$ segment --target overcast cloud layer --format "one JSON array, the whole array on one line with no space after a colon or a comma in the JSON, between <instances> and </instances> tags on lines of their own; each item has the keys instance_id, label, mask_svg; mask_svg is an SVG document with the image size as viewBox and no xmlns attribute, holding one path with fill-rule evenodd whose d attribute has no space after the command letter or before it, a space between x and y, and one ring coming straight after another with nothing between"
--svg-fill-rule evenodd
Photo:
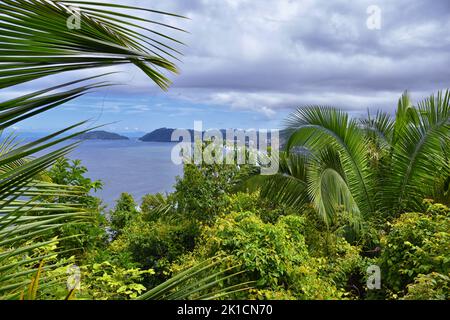
<instances>
[{"instance_id":1,"label":"overcast cloud layer","mask_svg":"<svg viewBox=\"0 0 450 320\"><path fill-rule=\"evenodd\" d=\"M188 16L191 21L174 21L192 33L181 38L189 45L185 50L181 76L174 78L173 95L194 101L254 110L265 114L269 117L279 108L290 108L308 104L321 104L334 105L349 109L362 109L373 107L391 108L401 92L406 89L412 91L414 96L421 97L439 89L450 87L450 1L400 0L373 1L262 0L191 0L147 1L127 1L131 3L175 12ZM375 5L381 9L381 30L370 30L367 26L367 7ZM145 77L139 73L134 80L138 88L146 88Z\"/></svg>"},{"instance_id":2,"label":"overcast cloud layer","mask_svg":"<svg viewBox=\"0 0 450 320\"><path fill-rule=\"evenodd\" d=\"M392 110L400 94L406 89L412 92L414 98L421 98L440 89L450 88L450 0L361 0L357 1L331 0L251 0L116 0L115 2L168 11L187 16L190 20L164 18L167 23L174 24L188 30L190 34L172 33L189 46L182 48L184 55L180 76L172 76L174 83L168 94L171 101L177 100L231 110L243 110L253 112L267 119L275 118L279 111L284 111L311 104L332 105L356 112L364 112L368 107ZM115 89L115 93L160 95L160 91L151 85L144 74L132 66L127 66L126 72L116 79L125 82L129 85ZM381 11L381 27L378 31L367 28L368 8L373 5L378 6Z\"/></svg>"}]
</instances>

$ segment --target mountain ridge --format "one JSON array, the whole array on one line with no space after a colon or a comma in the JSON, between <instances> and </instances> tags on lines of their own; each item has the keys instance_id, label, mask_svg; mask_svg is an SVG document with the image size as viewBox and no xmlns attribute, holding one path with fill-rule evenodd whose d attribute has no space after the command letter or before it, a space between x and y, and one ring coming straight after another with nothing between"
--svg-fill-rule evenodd
<instances>
[{"instance_id":1,"label":"mountain ridge","mask_svg":"<svg viewBox=\"0 0 450 320\"><path fill-rule=\"evenodd\" d=\"M179 142L177 141L172 141L171 137L173 132L179 129L163 127L154 130L150 132L139 138L140 141L147 142ZM192 142L194 139L194 130L192 129L184 129L186 130L190 133ZM227 129L218 129L223 135L225 137ZM257 135L257 139L259 139L259 130L253 130L255 131ZM271 135L270 131L267 133L270 140ZM202 135L204 132L206 131L202 131ZM232 129L235 130L237 129Z\"/></svg>"},{"instance_id":2,"label":"mountain ridge","mask_svg":"<svg viewBox=\"0 0 450 320\"><path fill-rule=\"evenodd\" d=\"M95 131L90 131L75 137L74 139L81 140L129 140L129 138L125 136L115 133L102 130L99 130Z\"/></svg>"}]
</instances>

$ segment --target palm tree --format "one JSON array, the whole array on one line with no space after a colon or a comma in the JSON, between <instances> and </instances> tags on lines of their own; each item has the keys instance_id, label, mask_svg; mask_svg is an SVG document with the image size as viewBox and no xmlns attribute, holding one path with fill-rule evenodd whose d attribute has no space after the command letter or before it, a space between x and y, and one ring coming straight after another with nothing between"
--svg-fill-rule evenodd
<instances>
[{"instance_id":1,"label":"palm tree","mask_svg":"<svg viewBox=\"0 0 450 320\"><path fill-rule=\"evenodd\" d=\"M38 0L0 0L0 90L33 80L74 70L89 69L127 64L135 65L163 90L167 90L171 82L164 72L177 73L175 62L181 54L175 47L183 44L174 38L156 30L152 26L176 32L185 32L181 29L146 17L147 15L184 18L175 14L123 5L81 1ZM53 237L62 225L85 222L90 218L85 207L68 203L52 204L37 200L52 196L82 196L82 191L76 187L63 186L44 181L40 174L61 157L67 154L77 146L79 142L71 143L40 156L35 155L88 130L69 133L87 123L80 122L32 142L19 144L12 136L5 136L4 131L19 122L54 108L88 93L113 83L98 80L110 74L103 72L90 77L81 78L23 95L0 103L0 129L2 136L0 150L0 298L18 298L25 287L28 286L27 297L36 297L37 284L42 272L57 267L57 264L44 264L46 259L58 252L45 253L44 248L59 241ZM163 297L187 281L214 266L216 262L210 262L192 268L143 296L142 298ZM205 278L197 283L206 288L212 286L216 278ZM79 28L69 28L68 21L73 18L79 19ZM186 289L181 297L189 296L190 291ZM50 285L58 279L47 279Z\"/></svg>"},{"instance_id":2,"label":"palm tree","mask_svg":"<svg viewBox=\"0 0 450 320\"><path fill-rule=\"evenodd\" d=\"M287 137L286 151L280 156L280 170L278 174L268 178L256 177L252 178L261 189L262 196L301 208L312 204L313 208L328 225L334 221L338 212L343 211L350 215L353 226L358 230L372 219L392 217L406 211L419 209L424 198L429 197L448 203L450 199L449 187L450 169L450 91L438 93L413 106L407 93L403 94L399 100L395 118L381 111L362 120L353 119L345 112L334 108L322 107L313 107L299 108L288 117L285 133Z\"/></svg>"}]
</instances>

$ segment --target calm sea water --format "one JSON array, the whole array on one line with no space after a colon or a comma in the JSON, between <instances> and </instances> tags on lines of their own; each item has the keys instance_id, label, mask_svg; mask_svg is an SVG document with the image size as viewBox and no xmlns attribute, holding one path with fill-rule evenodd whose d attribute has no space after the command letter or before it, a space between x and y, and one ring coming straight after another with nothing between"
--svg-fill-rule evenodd
<instances>
[{"instance_id":1,"label":"calm sea water","mask_svg":"<svg viewBox=\"0 0 450 320\"><path fill-rule=\"evenodd\" d=\"M103 189L94 194L102 199L110 208L114 205L114 201L119 197L122 192L127 192L133 195L136 201L140 202L142 196L149 193L166 192L172 191L176 176L182 176L182 165L176 165L171 162L171 150L175 144L169 143L147 142L141 142L137 140L120 140L116 141L96 140L92 140L84 142L68 156L72 159L80 159L82 163L88 170L87 176L92 179L100 179L104 184Z\"/></svg>"}]
</instances>

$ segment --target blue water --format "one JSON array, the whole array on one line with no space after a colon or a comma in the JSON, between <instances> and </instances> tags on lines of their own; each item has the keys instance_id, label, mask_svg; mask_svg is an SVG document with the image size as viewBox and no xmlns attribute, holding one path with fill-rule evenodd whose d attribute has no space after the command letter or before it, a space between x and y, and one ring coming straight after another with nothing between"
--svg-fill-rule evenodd
<instances>
[{"instance_id":1,"label":"blue water","mask_svg":"<svg viewBox=\"0 0 450 320\"><path fill-rule=\"evenodd\" d=\"M173 164L171 160L171 150L175 144L169 143L147 142L141 142L137 140L120 140L116 141L96 140L91 140L84 142L68 156L72 159L80 159L82 163L88 170L87 176L92 179L101 179L104 185L102 189L93 195L103 198L103 202L111 208L116 200L122 192L127 192L133 195L138 204L144 194L161 192L163 193L172 191L176 176L182 176L182 166Z\"/></svg>"}]
</instances>

